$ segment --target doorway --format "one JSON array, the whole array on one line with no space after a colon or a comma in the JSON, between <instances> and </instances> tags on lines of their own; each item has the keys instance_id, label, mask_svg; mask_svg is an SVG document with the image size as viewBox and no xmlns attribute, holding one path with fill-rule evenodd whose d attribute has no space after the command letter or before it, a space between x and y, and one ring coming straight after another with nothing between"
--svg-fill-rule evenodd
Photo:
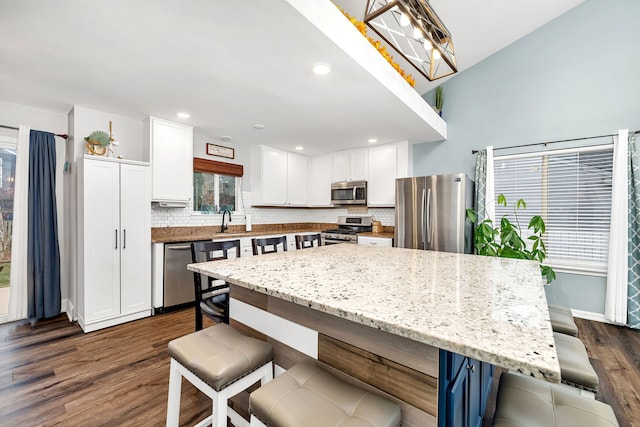
<instances>
[{"instance_id":1,"label":"doorway","mask_svg":"<svg viewBox=\"0 0 640 427\"><path fill-rule=\"evenodd\" d=\"M13 209L17 138L4 136L0 136L0 322L6 322L8 319L8 306L10 290L11 250L13 226Z\"/></svg>"}]
</instances>

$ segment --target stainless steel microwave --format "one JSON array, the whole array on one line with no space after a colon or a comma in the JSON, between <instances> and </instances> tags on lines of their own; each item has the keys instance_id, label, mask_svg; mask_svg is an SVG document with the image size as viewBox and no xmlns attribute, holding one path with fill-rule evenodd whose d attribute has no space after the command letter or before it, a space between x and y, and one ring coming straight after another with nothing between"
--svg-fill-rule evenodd
<instances>
[{"instance_id":1,"label":"stainless steel microwave","mask_svg":"<svg viewBox=\"0 0 640 427\"><path fill-rule=\"evenodd\" d=\"M335 205L367 205L367 181L343 181L339 182L331 183L331 202Z\"/></svg>"}]
</instances>

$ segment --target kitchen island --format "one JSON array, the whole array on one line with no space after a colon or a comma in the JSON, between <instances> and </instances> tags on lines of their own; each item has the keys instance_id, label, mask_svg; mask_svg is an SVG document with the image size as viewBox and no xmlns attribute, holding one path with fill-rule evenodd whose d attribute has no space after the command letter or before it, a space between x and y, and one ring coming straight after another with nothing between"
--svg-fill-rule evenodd
<instances>
[{"instance_id":1,"label":"kitchen island","mask_svg":"<svg viewBox=\"0 0 640 427\"><path fill-rule=\"evenodd\" d=\"M403 407L403 425L445 425L445 410L449 384L444 378L454 379L446 371L452 367L445 362L459 357L470 370L475 360L552 382L560 382L560 373L539 266L535 262L439 252L342 244L271 255L190 265L188 269L229 282L232 286L231 317L239 328L282 345L276 348L276 364L286 369L302 357L313 357L338 371L343 372L396 398ZM466 395L476 391L467 388Z\"/></svg>"}]
</instances>

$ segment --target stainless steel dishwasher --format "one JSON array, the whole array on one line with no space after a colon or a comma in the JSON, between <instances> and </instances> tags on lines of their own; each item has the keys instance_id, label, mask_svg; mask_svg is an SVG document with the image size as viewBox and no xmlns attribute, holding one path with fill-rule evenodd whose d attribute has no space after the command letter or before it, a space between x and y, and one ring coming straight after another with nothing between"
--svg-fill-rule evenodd
<instances>
[{"instance_id":1,"label":"stainless steel dishwasher","mask_svg":"<svg viewBox=\"0 0 640 427\"><path fill-rule=\"evenodd\" d=\"M164 248L164 272L163 295L163 309L195 302L195 298L193 272L187 270L187 264L192 263L191 250L190 242L184 242L182 243L165 243Z\"/></svg>"}]
</instances>

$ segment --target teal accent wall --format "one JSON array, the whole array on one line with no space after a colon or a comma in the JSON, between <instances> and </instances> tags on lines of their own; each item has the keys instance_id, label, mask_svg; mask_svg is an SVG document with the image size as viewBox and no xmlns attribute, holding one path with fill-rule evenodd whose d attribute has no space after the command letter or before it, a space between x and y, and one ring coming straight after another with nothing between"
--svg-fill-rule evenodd
<instances>
[{"instance_id":1,"label":"teal accent wall","mask_svg":"<svg viewBox=\"0 0 640 427\"><path fill-rule=\"evenodd\" d=\"M494 148L615 133L621 128L640 129L640 8L640 0L589 0L444 83L443 118L448 122L448 139L442 142L418 144L413 147L414 176L463 172L473 176L475 157L470 151L492 145ZM560 273L547 292L548 301L595 313L604 313L605 278ZM569 144L554 144L553 148L608 142L609 138ZM433 91L423 96L433 104ZM511 154L519 150L504 150L495 154Z\"/></svg>"}]
</instances>

